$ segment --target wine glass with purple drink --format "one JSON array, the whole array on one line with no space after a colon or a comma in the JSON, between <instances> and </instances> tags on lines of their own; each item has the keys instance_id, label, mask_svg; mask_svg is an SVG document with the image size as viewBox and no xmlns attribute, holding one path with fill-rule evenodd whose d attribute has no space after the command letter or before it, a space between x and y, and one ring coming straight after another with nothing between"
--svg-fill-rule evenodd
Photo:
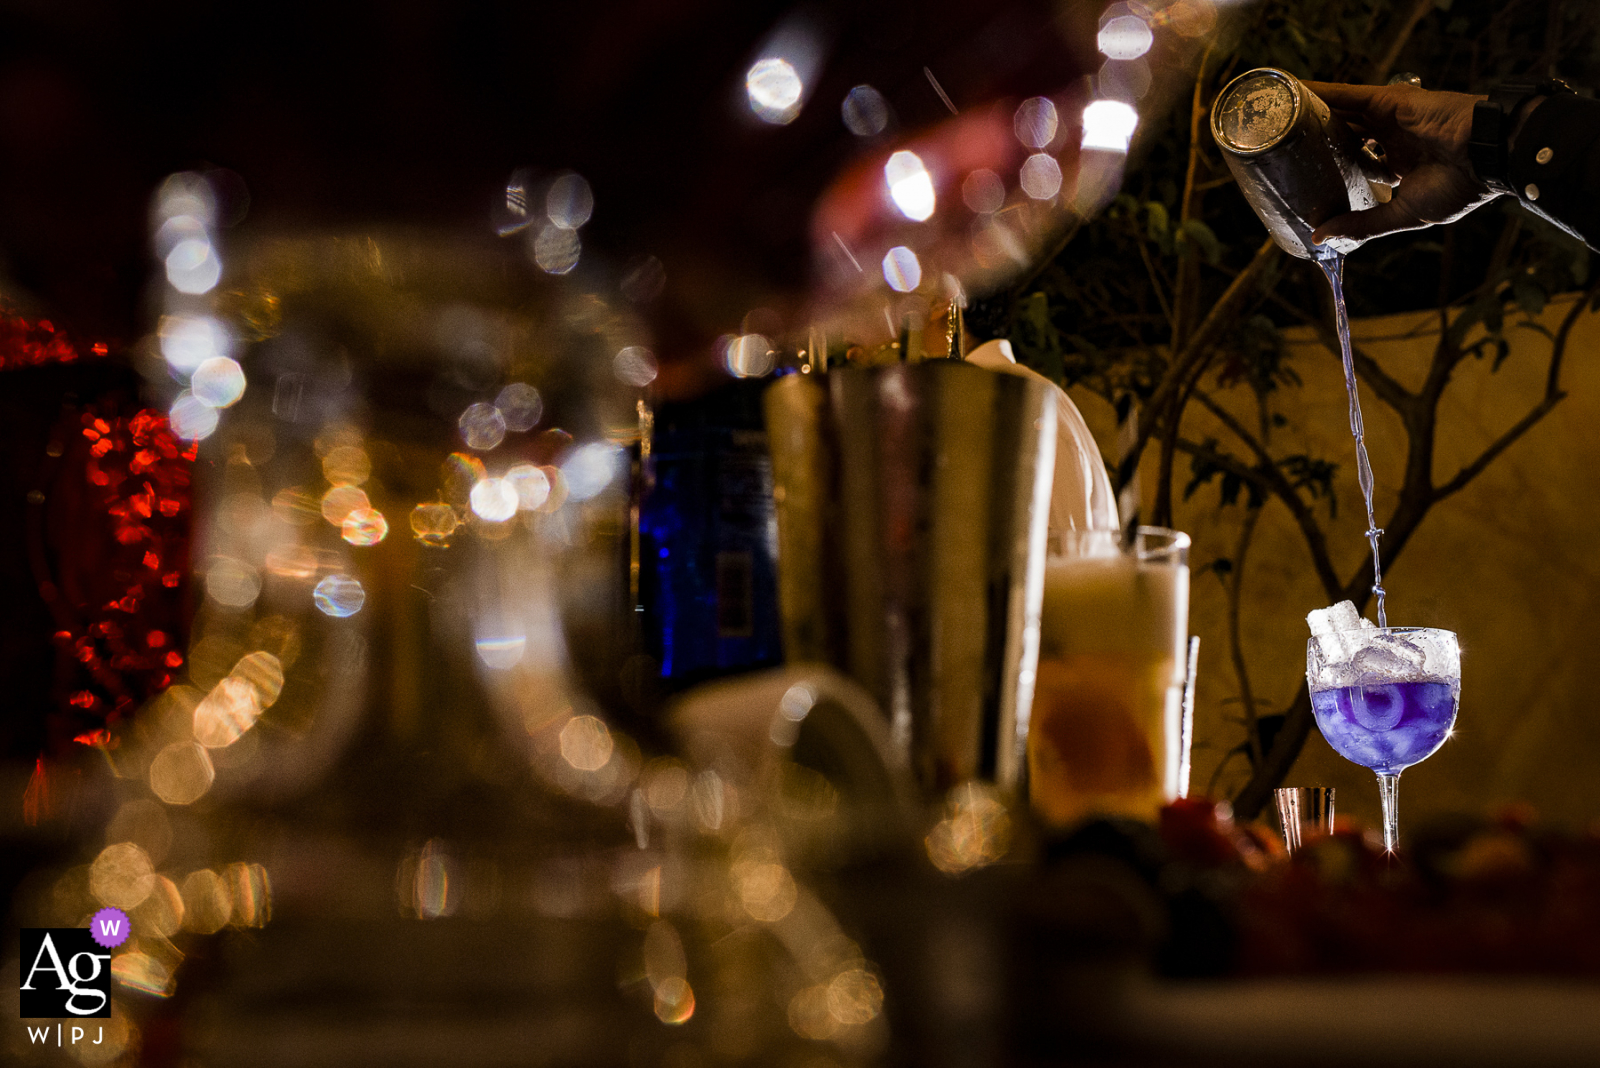
<instances>
[{"instance_id":1,"label":"wine glass with purple drink","mask_svg":"<svg viewBox=\"0 0 1600 1068\"><path fill-rule=\"evenodd\" d=\"M1398 841L1397 790L1400 772L1434 754L1451 735L1458 708L1460 689L1460 652L1456 634L1446 630L1404 627L1376 627L1358 615L1350 601L1309 615L1313 636L1308 643L1307 676L1314 716L1324 739L1346 759L1375 771L1379 781L1386 851L1394 852Z\"/></svg>"}]
</instances>

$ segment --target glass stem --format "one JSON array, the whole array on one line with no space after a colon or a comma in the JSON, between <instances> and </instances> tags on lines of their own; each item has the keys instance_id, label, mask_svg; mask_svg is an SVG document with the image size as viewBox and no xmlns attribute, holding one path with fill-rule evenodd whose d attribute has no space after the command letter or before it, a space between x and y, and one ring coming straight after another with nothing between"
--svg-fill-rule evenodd
<instances>
[{"instance_id":1,"label":"glass stem","mask_svg":"<svg viewBox=\"0 0 1600 1068\"><path fill-rule=\"evenodd\" d=\"M1381 773L1377 773L1382 811L1384 844L1386 853L1395 853L1398 846L1398 791L1399 773Z\"/></svg>"}]
</instances>

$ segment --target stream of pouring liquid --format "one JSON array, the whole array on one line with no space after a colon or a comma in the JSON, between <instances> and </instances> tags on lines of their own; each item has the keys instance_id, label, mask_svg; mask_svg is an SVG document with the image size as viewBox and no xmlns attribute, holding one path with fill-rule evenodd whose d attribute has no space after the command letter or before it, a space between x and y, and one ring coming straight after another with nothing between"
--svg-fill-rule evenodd
<instances>
[{"instance_id":1,"label":"stream of pouring liquid","mask_svg":"<svg viewBox=\"0 0 1600 1068\"><path fill-rule=\"evenodd\" d=\"M1323 246L1316 246L1316 261L1328 280L1334 299L1335 319L1349 401L1350 424L1356 447L1358 480L1364 499L1367 522L1366 535L1370 543L1373 560L1373 586L1379 627L1387 627L1385 601L1378 541L1382 531L1376 524L1373 509L1373 476L1364 439L1364 430L1354 368L1347 308L1342 283L1344 255Z\"/></svg>"}]
</instances>

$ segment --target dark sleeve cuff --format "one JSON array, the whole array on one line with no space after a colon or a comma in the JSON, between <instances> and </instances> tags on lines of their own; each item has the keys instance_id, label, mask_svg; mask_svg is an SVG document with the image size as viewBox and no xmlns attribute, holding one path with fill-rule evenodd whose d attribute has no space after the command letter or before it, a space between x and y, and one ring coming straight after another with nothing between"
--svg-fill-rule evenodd
<instances>
[{"instance_id":1,"label":"dark sleeve cuff","mask_svg":"<svg viewBox=\"0 0 1600 1068\"><path fill-rule=\"evenodd\" d=\"M1518 133L1510 158L1509 177L1513 190L1523 204L1586 242L1590 247L1600 251L1600 101L1561 93L1547 98L1531 112Z\"/></svg>"}]
</instances>

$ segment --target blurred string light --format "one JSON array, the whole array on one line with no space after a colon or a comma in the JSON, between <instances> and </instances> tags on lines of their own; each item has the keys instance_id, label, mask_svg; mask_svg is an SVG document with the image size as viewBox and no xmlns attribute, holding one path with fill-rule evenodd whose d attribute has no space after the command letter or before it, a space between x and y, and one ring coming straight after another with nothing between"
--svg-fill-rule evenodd
<instances>
[{"instance_id":1,"label":"blurred string light","mask_svg":"<svg viewBox=\"0 0 1600 1068\"><path fill-rule=\"evenodd\" d=\"M852 134L864 138L872 137L882 133L888 126L890 119L889 103L874 86L862 84L852 88L842 101L841 112L843 123Z\"/></svg>"},{"instance_id":2,"label":"blurred string light","mask_svg":"<svg viewBox=\"0 0 1600 1068\"><path fill-rule=\"evenodd\" d=\"M890 249L882 261L882 269L884 278L893 289L902 293L914 291L920 284L922 275L920 263L915 253L907 246L897 246Z\"/></svg>"},{"instance_id":3,"label":"blurred string light","mask_svg":"<svg viewBox=\"0 0 1600 1068\"><path fill-rule=\"evenodd\" d=\"M1085 149L1094 149L1126 154L1138 121L1138 114L1130 104L1122 101L1101 99L1091 102L1085 109L1083 115L1083 131L1081 147Z\"/></svg>"},{"instance_id":4,"label":"blurred string light","mask_svg":"<svg viewBox=\"0 0 1600 1068\"><path fill-rule=\"evenodd\" d=\"M936 208L936 198L932 179L920 157L908 150L894 152L885 164L884 173L891 199L905 217L914 221L924 221L931 217Z\"/></svg>"}]
</instances>

